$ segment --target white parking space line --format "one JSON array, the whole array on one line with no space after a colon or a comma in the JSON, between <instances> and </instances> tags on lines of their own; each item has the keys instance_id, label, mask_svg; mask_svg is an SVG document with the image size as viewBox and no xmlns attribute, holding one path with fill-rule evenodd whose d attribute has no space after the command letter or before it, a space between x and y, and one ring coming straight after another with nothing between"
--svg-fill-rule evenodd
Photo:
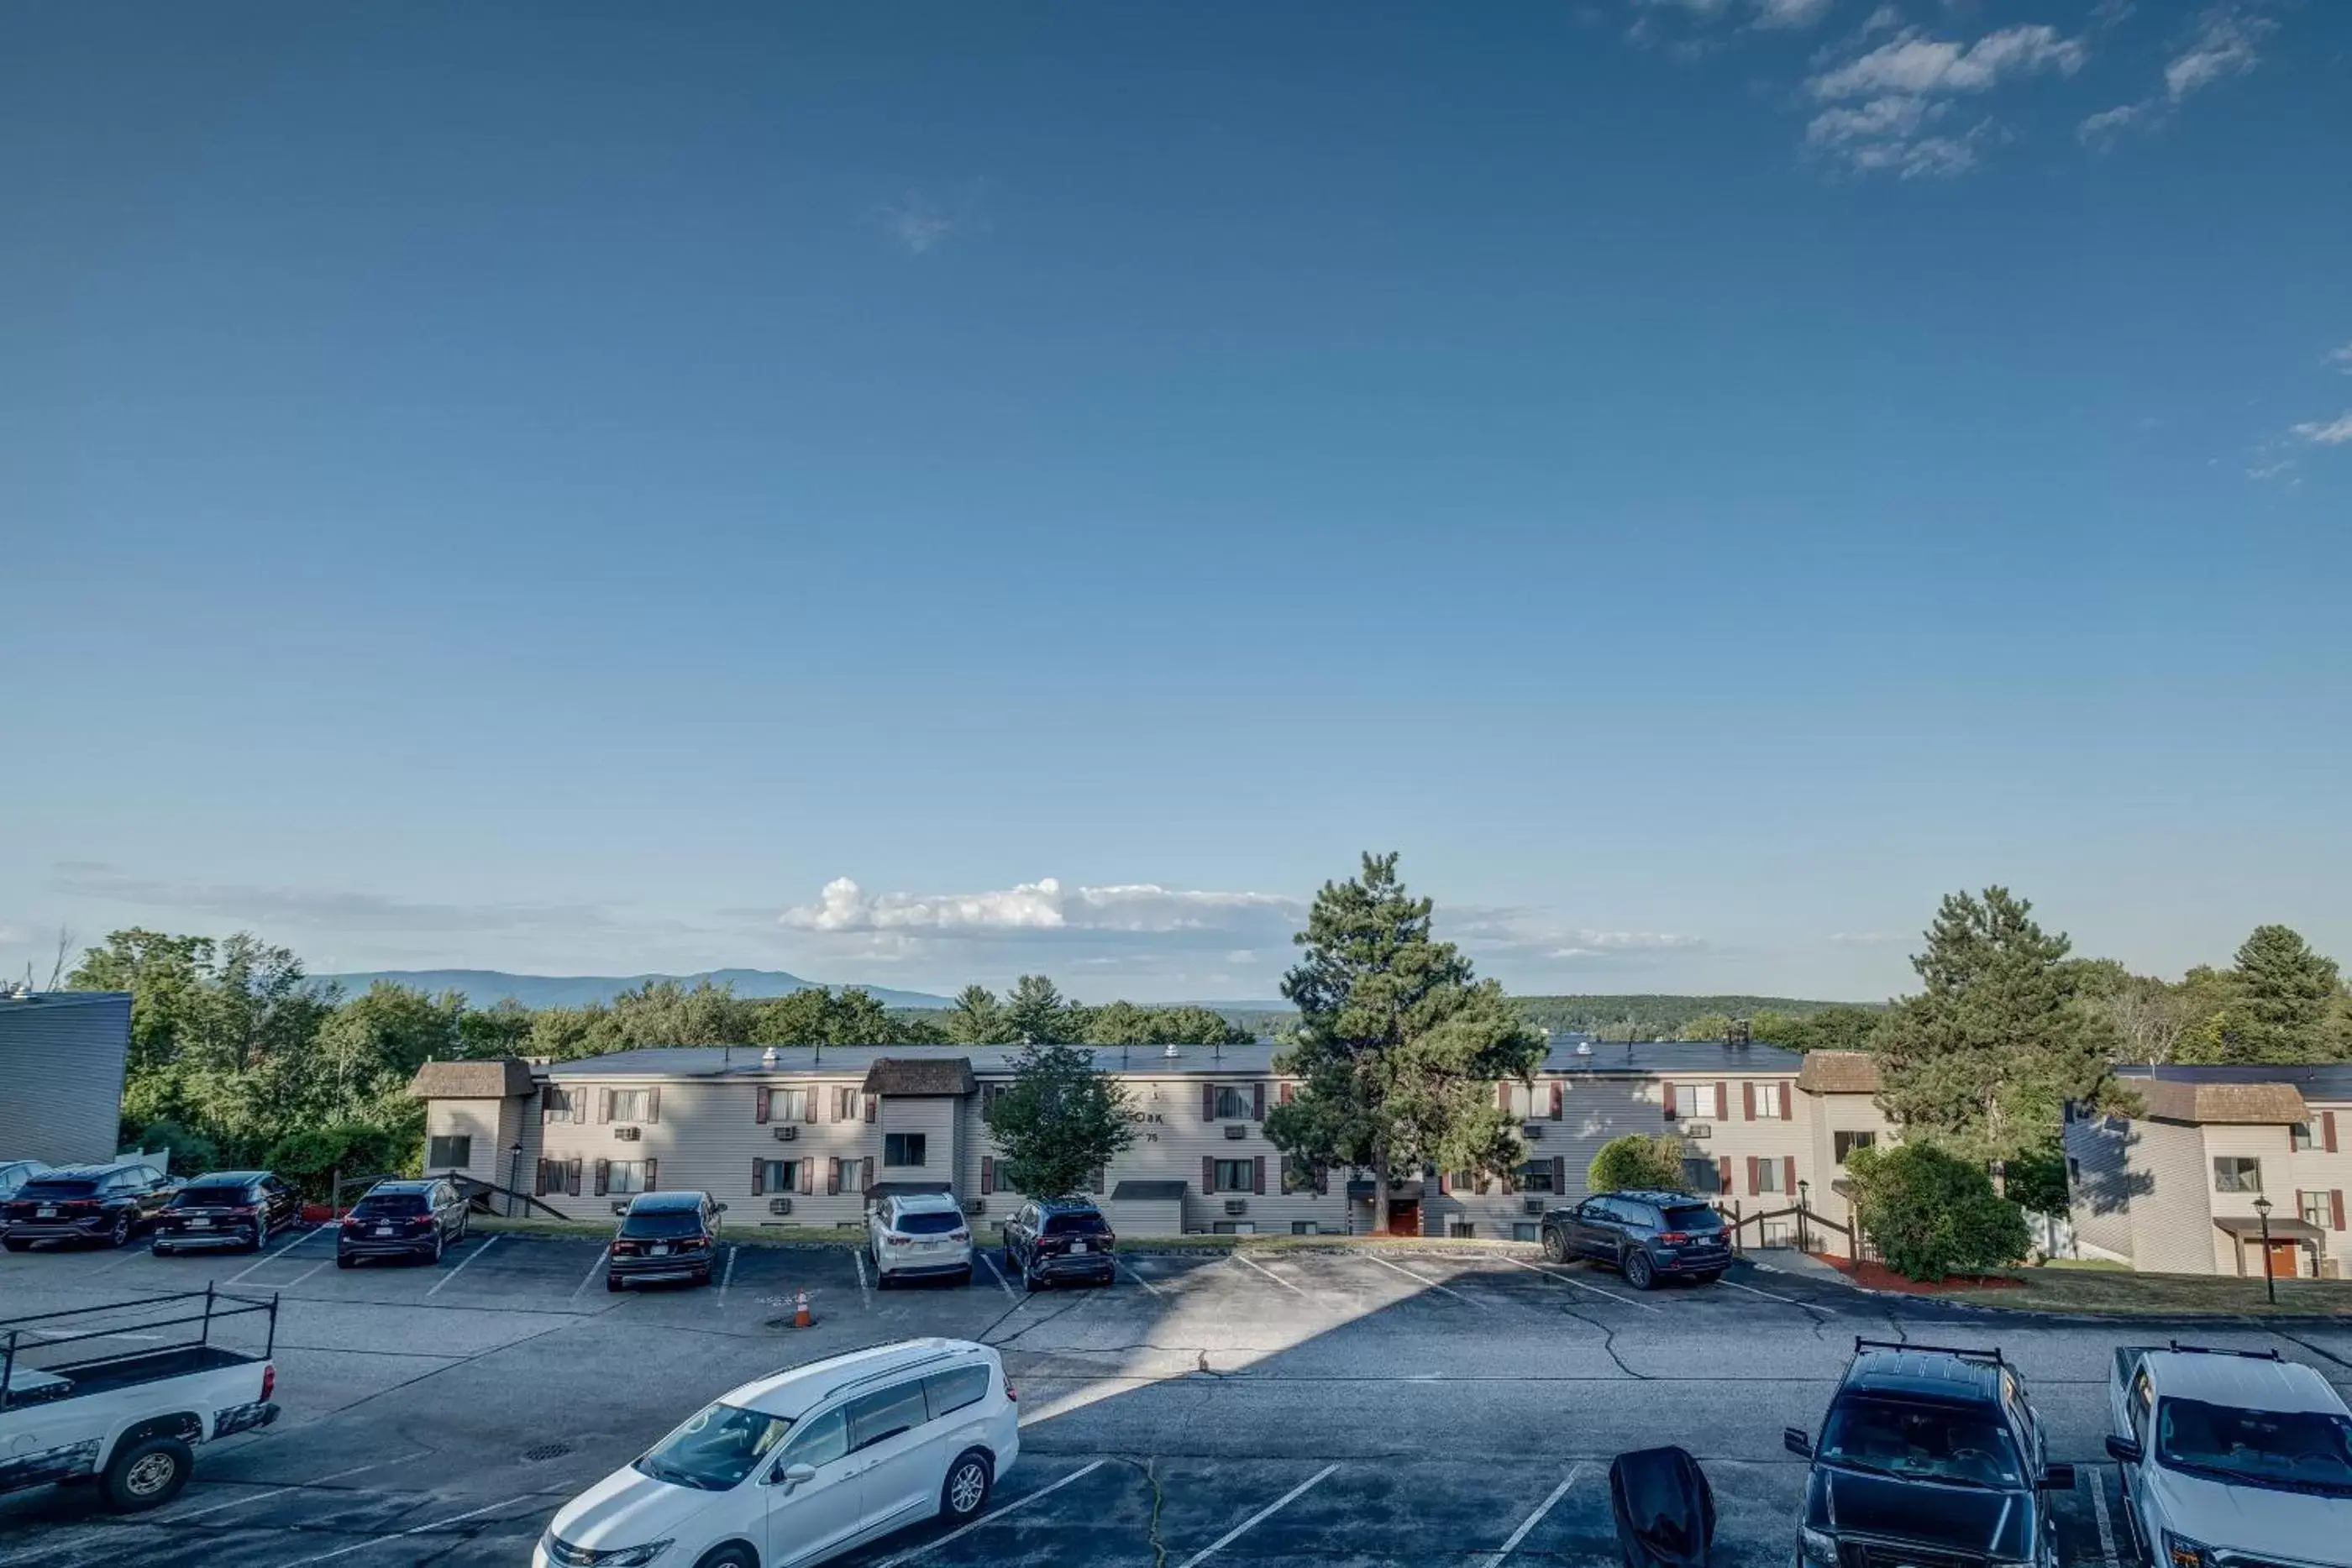
<instances>
[{"instance_id":1,"label":"white parking space line","mask_svg":"<svg viewBox=\"0 0 2352 1568\"><path fill-rule=\"evenodd\" d=\"M236 1275L222 1283L226 1286L235 1285L268 1264L323 1234L332 1234L332 1227L323 1225L314 1228L291 1242L257 1260Z\"/></svg>"},{"instance_id":2,"label":"white parking space line","mask_svg":"<svg viewBox=\"0 0 2352 1568\"><path fill-rule=\"evenodd\" d=\"M1185 1561L1180 1568L1193 1568L1335 1472L1339 1466L1333 1462L1239 1524L1210 1545Z\"/></svg>"},{"instance_id":3,"label":"white parking space line","mask_svg":"<svg viewBox=\"0 0 2352 1568\"><path fill-rule=\"evenodd\" d=\"M1008 1297L1017 1301L1022 1299L1014 1293L1012 1288L997 1266L990 1251L982 1251L979 1254L991 1273Z\"/></svg>"},{"instance_id":4,"label":"white parking space line","mask_svg":"<svg viewBox=\"0 0 2352 1568\"><path fill-rule=\"evenodd\" d=\"M1393 1270L1426 1287L1483 1310L1486 1304L1435 1281L1431 1280L1390 1260L1370 1253L1360 1254L1366 1260Z\"/></svg>"},{"instance_id":5,"label":"white parking space line","mask_svg":"<svg viewBox=\"0 0 2352 1568\"><path fill-rule=\"evenodd\" d=\"M2094 1506L2095 1521L2100 1544L2101 1557L2106 1568L2117 1568L2118 1562L2113 1528L2105 1492L2102 1469L2098 1467L2083 1467L2078 1473L2089 1479Z\"/></svg>"},{"instance_id":6,"label":"white parking space line","mask_svg":"<svg viewBox=\"0 0 2352 1568\"><path fill-rule=\"evenodd\" d=\"M258 1490L198 1510L159 1517L154 1523L176 1523L203 1517L289 1492L319 1486L362 1473L409 1462L426 1456L434 1450L419 1449L415 1453L390 1460L380 1460L334 1472L309 1480Z\"/></svg>"},{"instance_id":7,"label":"white parking space line","mask_svg":"<svg viewBox=\"0 0 2352 1568\"><path fill-rule=\"evenodd\" d=\"M719 1309L724 1310L727 1292L731 1281L739 1249L730 1244L718 1294L718 1302Z\"/></svg>"},{"instance_id":8,"label":"white parking space line","mask_svg":"<svg viewBox=\"0 0 2352 1568\"><path fill-rule=\"evenodd\" d=\"M329 1561L380 1544L428 1532L519 1503L544 1500L536 1492L509 1499L426 1524L356 1542L333 1551L295 1560L278 1568L304 1568L308 1564Z\"/></svg>"},{"instance_id":9,"label":"white parking space line","mask_svg":"<svg viewBox=\"0 0 2352 1568\"><path fill-rule=\"evenodd\" d=\"M289 1289L302 1282L328 1266L329 1260L322 1260L290 1279L269 1286L272 1290L280 1291Z\"/></svg>"},{"instance_id":10,"label":"white parking space line","mask_svg":"<svg viewBox=\"0 0 2352 1568\"><path fill-rule=\"evenodd\" d=\"M1502 1260L1623 1304L1657 1313L1664 1310L1658 1306L1612 1292L1548 1267L1532 1263L1506 1255L1498 1254Z\"/></svg>"},{"instance_id":11,"label":"white parking space line","mask_svg":"<svg viewBox=\"0 0 2352 1568\"><path fill-rule=\"evenodd\" d=\"M573 1289L566 1301L575 1299L593 1281L604 1269L610 1254L610 1247L608 1243L599 1253L596 1259L580 1282Z\"/></svg>"},{"instance_id":12,"label":"white parking space line","mask_svg":"<svg viewBox=\"0 0 2352 1568\"><path fill-rule=\"evenodd\" d=\"M1715 1282L1727 1287L1802 1308L1808 1307L1808 1303L1773 1292L1748 1286L1726 1278Z\"/></svg>"},{"instance_id":13,"label":"white parking space line","mask_svg":"<svg viewBox=\"0 0 2352 1568\"><path fill-rule=\"evenodd\" d=\"M436 1294L481 1256L485 1255L501 1237L493 1235L483 1240L476 1251L468 1255L454 1267L425 1292L427 1299Z\"/></svg>"},{"instance_id":14,"label":"white parking space line","mask_svg":"<svg viewBox=\"0 0 2352 1568\"><path fill-rule=\"evenodd\" d=\"M1124 1267L1129 1276L1156 1298L1164 1293L1132 1265L1122 1260L1120 1266Z\"/></svg>"},{"instance_id":15,"label":"white parking space line","mask_svg":"<svg viewBox=\"0 0 2352 1568\"><path fill-rule=\"evenodd\" d=\"M1517 1528L1499 1550L1486 1559L1479 1568L1499 1568L1570 1489L1584 1467L1580 1464L1573 1467L1544 1500Z\"/></svg>"},{"instance_id":16,"label":"white parking space line","mask_svg":"<svg viewBox=\"0 0 2352 1568\"><path fill-rule=\"evenodd\" d=\"M1245 1257L1237 1250L1231 1254L1234 1260L1247 1267L1280 1286L1305 1299L1313 1299L1306 1290L1276 1274L1270 1270Z\"/></svg>"},{"instance_id":17,"label":"white parking space line","mask_svg":"<svg viewBox=\"0 0 2352 1568\"><path fill-rule=\"evenodd\" d=\"M870 1311L872 1303L863 1251L853 1249L851 1253L860 1291L862 1307ZM985 1252L980 1254L985 1260Z\"/></svg>"},{"instance_id":18,"label":"white parking space line","mask_svg":"<svg viewBox=\"0 0 2352 1568\"><path fill-rule=\"evenodd\" d=\"M88 1271L90 1276L104 1274L142 1259L152 1260L153 1255L151 1249L126 1247L125 1251L126 1255Z\"/></svg>"},{"instance_id":19,"label":"white parking space line","mask_svg":"<svg viewBox=\"0 0 2352 1568\"><path fill-rule=\"evenodd\" d=\"M940 1538L885 1560L877 1568L898 1568L958 1539L974 1530L1079 1479L1102 1467L1108 1461L1097 1459L1088 1463L1079 1469L961 1527Z\"/></svg>"}]
</instances>

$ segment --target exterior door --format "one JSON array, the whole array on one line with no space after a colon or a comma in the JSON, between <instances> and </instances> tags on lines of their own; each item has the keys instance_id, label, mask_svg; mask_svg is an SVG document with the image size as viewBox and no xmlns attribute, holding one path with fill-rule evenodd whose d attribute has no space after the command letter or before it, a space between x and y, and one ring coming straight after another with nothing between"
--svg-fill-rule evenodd
<instances>
[{"instance_id":1,"label":"exterior door","mask_svg":"<svg viewBox=\"0 0 2352 1568\"><path fill-rule=\"evenodd\" d=\"M936 1507L944 1479L947 1456L939 1454L928 1415L922 1382L919 1378L853 1399L847 1406L852 1463L861 1462L860 1481L864 1529L875 1529L910 1519Z\"/></svg>"},{"instance_id":2,"label":"exterior door","mask_svg":"<svg viewBox=\"0 0 2352 1568\"><path fill-rule=\"evenodd\" d=\"M1584 1257L1614 1260L1617 1254L1616 1228L1609 1199L1594 1198L1582 1205L1577 1212L1574 1237L1578 1252Z\"/></svg>"},{"instance_id":3,"label":"exterior door","mask_svg":"<svg viewBox=\"0 0 2352 1568\"><path fill-rule=\"evenodd\" d=\"M838 1407L798 1427L766 1479L766 1563L782 1564L817 1561L863 1528L862 1463L848 1453L845 1413ZM809 1464L816 1470L815 1478L792 1488L779 1479L782 1469L796 1464Z\"/></svg>"},{"instance_id":4,"label":"exterior door","mask_svg":"<svg viewBox=\"0 0 2352 1568\"><path fill-rule=\"evenodd\" d=\"M2272 1274L2277 1278L2294 1278L2298 1276L2302 1249L2299 1243L2289 1241L2273 1241L2270 1248Z\"/></svg>"},{"instance_id":5,"label":"exterior door","mask_svg":"<svg viewBox=\"0 0 2352 1568\"><path fill-rule=\"evenodd\" d=\"M1416 1235L1422 1232L1421 1206L1417 1199L1400 1199L1390 1201L1390 1227L1392 1233Z\"/></svg>"}]
</instances>

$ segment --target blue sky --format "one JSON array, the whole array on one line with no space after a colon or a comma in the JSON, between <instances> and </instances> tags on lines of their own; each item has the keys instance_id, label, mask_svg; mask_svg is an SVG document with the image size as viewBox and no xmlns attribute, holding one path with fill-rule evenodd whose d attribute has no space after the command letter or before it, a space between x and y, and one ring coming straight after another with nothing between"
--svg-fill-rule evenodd
<instances>
[{"instance_id":1,"label":"blue sky","mask_svg":"<svg viewBox=\"0 0 2352 1568\"><path fill-rule=\"evenodd\" d=\"M931 989L1042 968L1089 998L1268 996L1303 900L1367 848L1392 848L1486 968L1518 989L1734 989L1883 998L1942 891L2004 881L2089 950L2169 974L2281 919L2351 959L2352 12L2333 4L1600 0L1587 5L982 6L19 5L0 18L0 665L10 676L0 797L0 969L41 971L56 928L257 929L327 969L456 965L589 973L746 964Z\"/></svg>"}]
</instances>

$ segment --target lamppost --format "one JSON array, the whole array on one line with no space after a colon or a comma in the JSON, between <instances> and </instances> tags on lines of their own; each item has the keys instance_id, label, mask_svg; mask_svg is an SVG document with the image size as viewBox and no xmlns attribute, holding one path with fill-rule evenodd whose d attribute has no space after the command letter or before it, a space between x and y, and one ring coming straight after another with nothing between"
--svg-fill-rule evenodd
<instances>
[{"instance_id":1,"label":"lamppost","mask_svg":"<svg viewBox=\"0 0 2352 1568\"><path fill-rule=\"evenodd\" d=\"M2263 1269L2267 1299L2270 1304L2276 1305L2275 1285L2268 1223L2268 1218L2273 1206L2266 1197L2257 1196L2252 1206L2258 1216L2261 1227Z\"/></svg>"},{"instance_id":2,"label":"lamppost","mask_svg":"<svg viewBox=\"0 0 2352 1568\"><path fill-rule=\"evenodd\" d=\"M1798 1245L1801 1251L1807 1250L1806 1219L1809 1209L1810 1181L1801 1178L1798 1183Z\"/></svg>"}]
</instances>

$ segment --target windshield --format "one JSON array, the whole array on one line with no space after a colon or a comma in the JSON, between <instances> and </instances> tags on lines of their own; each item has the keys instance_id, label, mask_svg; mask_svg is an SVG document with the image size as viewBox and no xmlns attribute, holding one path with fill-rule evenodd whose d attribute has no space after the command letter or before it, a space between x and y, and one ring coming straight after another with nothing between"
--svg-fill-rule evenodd
<instances>
[{"instance_id":1,"label":"windshield","mask_svg":"<svg viewBox=\"0 0 2352 1568\"><path fill-rule=\"evenodd\" d=\"M1828 1464L1904 1478L2003 1488L2022 1486L2022 1469L2007 1429L1989 1412L1928 1403L1904 1403L1866 1396L1843 1398L1833 1409L1822 1437L1820 1458Z\"/></svg>"},{"instance_id":2,"label":"windshield","mask_svg":"<svg viewBox=\"0 0 2352 1568\"><path fill-rule=\"evenodd\" d=\"M740 1483L784 1437L792 1424L785 1418L716 1402L687 1420L634 1464L640 1472L661 1481L708 1490L725 1490Z\"/></svg>"},{"instance_id":3,"label":"windshield","mask_svg":"<svg viewBox=\"0 0 2352 1568\"><path fill-rule=\"evenodd\" d=\"M964 1224L960 1214L949 1211L900 1212L895 1222L895 1229L901 1234L917 1235L940 1235L959 1228Z\"/></svg>"},{"instance_id":4,"label":"windshield","mask_svg":"<svg viewBox=\"0 0 2352 1568\"><path fill-rule=\"evenodd\" d=\"M94 1194L97 1184L89 1180L48 1180L36 1179L26 1183L18 1190L17 1197L26 1201L87 1198Z\"/></svg>"},{"instance_id":5,"label":"windshield","mask_svg":"<svg viewBox=\"0 0 2352 1568\"><path fill-rule=\"evenodd\" d=\"M426 1212L425 1201L421 1194L372 1194L362 1198L352 1211L357 1216L372 1218L422 1215Z\"/></svg>"},{"instance_id":6,"label":"windshield","mask_svg":"<svg viewBox=\"0 0 2352 1568\"><path fill-rule=\"evenodd\" d=\"M646 1212L634 1212L625 1217L618 1232L624 1238L675 1238L697 1235L701 1232L701 1218L695 1210L656 1210Z\"/></svg>"},{"instance_id":7,"label":"windshield","mask_svg":"<svg viewBox=\"0 0 2352 1568\"><path fill-rule=\"evenodd\" d=\"M2319 1412L2254 1411L2170 1396L2158 1406L2158 1458L2166 1467L2237 1484L2315 1490L2333 1496L2352 1496L2352 1424L2343 1416Z\"/></svg>"},{"instance_id":8,"label":"windshield","mask_svg":"<svg viewBox=\"0 0 2352 1568\"><path fill-rule=\"evenodd\" d=\"M1701 1206L1669 1207L1663 1212L1664 1228L1687 1232L1720 1230L1723 1227L1720 1218L1712 1207Z\"/></svg>"},{"instance_id":9,"label":"windshield","mask_svg":"<svg viewBox=\"0 0 2352 1568\"><path fill-rule=\"evenodd\" d=\"M1105 1233L1108 1228L1099 1212L1058 1214L1048 1217L1044 1228L1044 1234L1056 1236L1077 1235L1096 1235Z\"/></svg>"},{"instance_id":10,"label":"windshield","mask_svg":"<svg viewBox=\"0 0 2352 1568\"><path fill-rule=\"evenodd\" d=\"M248 1201L247 1191L243 1186L210 1186L187 1187L174 1197L173 1207L240 1207Z\"/></svg>"}]
</instances>

